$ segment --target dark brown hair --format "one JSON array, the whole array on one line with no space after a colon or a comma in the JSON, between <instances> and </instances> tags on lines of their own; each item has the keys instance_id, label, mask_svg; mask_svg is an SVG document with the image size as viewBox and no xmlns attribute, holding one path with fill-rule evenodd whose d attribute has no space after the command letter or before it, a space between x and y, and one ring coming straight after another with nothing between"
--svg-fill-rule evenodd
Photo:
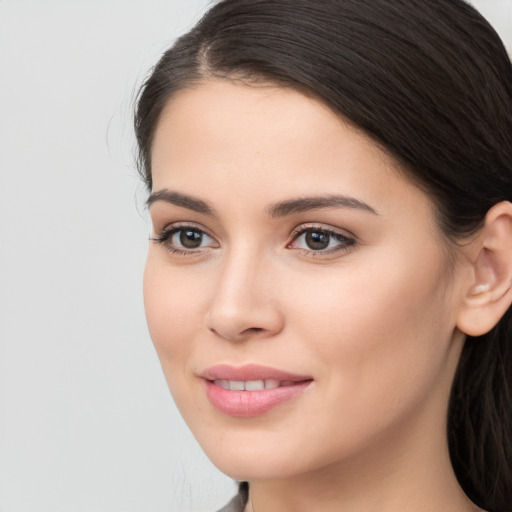
<instances>
[{"instance_id":1,"label":"dark brown hair","mask_svg":"<svg viewBox=\"0 0 512 512\"><path fill-rule=\"evenodd\" d=\"M285 85L311 94L363 130L401 163L405 171L436 203L441 231L455 241L477 230L488 211L495 203L512 199L512 66L501 41L487 21L464 0L226 0L216 3L203 19L164 54L141 89L135 117L135 127L139 150L139 169L147 187L151 189L151 146L160 115L169 98L177 91L212 77L233 80L262 81ZM483 337L467 339L453 387L448 420L448 433L453 466L463 489L476 504L491 511L512 511L512 312L510 308L496 327Z\"/></svg>"}]
</instances>

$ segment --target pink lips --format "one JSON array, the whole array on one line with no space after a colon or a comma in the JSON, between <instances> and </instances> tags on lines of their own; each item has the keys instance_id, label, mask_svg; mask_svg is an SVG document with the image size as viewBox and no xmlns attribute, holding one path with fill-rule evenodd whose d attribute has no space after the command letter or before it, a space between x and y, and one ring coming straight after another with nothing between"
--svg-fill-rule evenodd
<instances>
[{"instance_id":1,"label":"pink lips","mask_svg":"<svg viewBox=\"0 0 512 512\"><path fill-rule=\"evenodd\" d=\"M272 368L251 364L238 367L223 364L211 367L201 374L205 383L207 396L211 404L219 411L225 414L236 417L252 417L264 414L279 405L292 399L302 393L312 382L312 377L293 374Z\"/></svg>"}]
</instances>

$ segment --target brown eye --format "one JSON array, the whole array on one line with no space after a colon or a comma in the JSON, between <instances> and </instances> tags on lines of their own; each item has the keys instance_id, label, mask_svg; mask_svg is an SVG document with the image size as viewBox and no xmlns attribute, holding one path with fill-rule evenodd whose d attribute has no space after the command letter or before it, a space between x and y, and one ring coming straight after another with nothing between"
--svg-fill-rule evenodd
<instances>
[{"instance_id":1,"label":"brown eye","mask_svg":"<svg viewBox=\"0 0 512 512\"><path fill-rule=\"evenodd\" d=\"M179 243L183 248L190 249L195 249L201 247L203 240L203 234L201 231L189 229L182 229L175 234L179 234Z\"/></svg>"},{"instance_id":2,"label":"brown eye","mask_svg":"<svg viewBox=\"0 0 512 512\"><path fill-rule=\"evenodd\" d=\"M204 250L218 248L219 244L210 236L201 229L194 226L187 226L171 225L157 236L152 239L155 242L160 244L172 253L180 254L184 255L188 253L195 254Z\"/></svg>"},{"instance_id":3,"label":"brown eye","mask_svg":"<svg viewBox=\"0 0 512 512\"><path fill-rule=\"evenodd\" d=\"M305 226L304 228L295 230L295 235L292 241L288 246L288 248L301 250L312 254L317 253L318 255L336 253L346 251L356 243L354 239L340 232L332 230L314 227L309 227Z\"/></svg>"},{"instance_id":4,"label":"brown eye","mask_svg":"<svg viewBox=\"0 0 512 512\"><path fill-rule=\"evenodd\" d=\"M329 233L321 231L310 231L305 234L305 243L309 249L314 250L323 250L329 247L330 239L331 241L331 236Z\"/></svg>"}]
</instances>

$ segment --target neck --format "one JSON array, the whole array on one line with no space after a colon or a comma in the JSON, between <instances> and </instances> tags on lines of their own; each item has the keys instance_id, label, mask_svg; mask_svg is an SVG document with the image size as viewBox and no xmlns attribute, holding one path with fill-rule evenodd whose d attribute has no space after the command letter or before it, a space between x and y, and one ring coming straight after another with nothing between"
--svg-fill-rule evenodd
<instances>
[{"instance_id":1,"label":"neck","mask_svg":"<svg viewBox=\"0 0 512 512\"><path fill-rule=\"evenodd\" d=\"M359 453L351 461L349 457L340 463L301 475L277 480L251 482L249 502L245 512L310 512L314 510L324 512L411 512L436 512L444 509L453 512L473 512L481 510L470 501L459 486L450 462L445 425L439 425L434 434L426 438L420 424L416 430L409 424L406 428L397 430L384 448L379 442L379 450L370 448L363 454ZM410 435L404 436L404 430Z\"/></svg>"}]
</instances>

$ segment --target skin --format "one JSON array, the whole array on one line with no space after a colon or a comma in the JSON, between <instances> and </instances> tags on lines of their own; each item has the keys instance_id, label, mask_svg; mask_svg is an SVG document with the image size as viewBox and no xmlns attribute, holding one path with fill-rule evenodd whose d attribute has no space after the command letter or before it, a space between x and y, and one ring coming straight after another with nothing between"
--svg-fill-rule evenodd
<instances>
[{"instance_id":1,"label":"skin","mask_svg":"<svg viewBox=\"0 0 512 512\"><path fill-rule=\"evenodd\" d=\"M247 86L214 79L177 93L167 105L157 127L152 154L153 192L172 191L206 202L216 213L212 215L161 200L152 201L150 208L155 240L172 224L178 231L171 237L150 244L144 280L145 305L150 332L172 394L188 425L211 460L225 473L237 479L250 481L251 497L247 510L271 512L391 511L478 510L461 491L450 464L445 431L449 392L465 337L456 324L473 273L461 248L456 258L448 258L449 246L436 225L431 200L405 177L391 157L321 103L298 92L269 85ZM256 418L236 418L220 413L208 401L200 373L219 362L234 365L255 363L313 377L314 381L303 394ZM273 217L268 214L269 205L292 199L342 194L366 203L373 211L346 206L320 208ZM328 251L310 249L303 230L328 229L350 239L331 237ZM198 249L180 247L179 229L186 225L205 233Z\"/></svg>"}]
</instances>

